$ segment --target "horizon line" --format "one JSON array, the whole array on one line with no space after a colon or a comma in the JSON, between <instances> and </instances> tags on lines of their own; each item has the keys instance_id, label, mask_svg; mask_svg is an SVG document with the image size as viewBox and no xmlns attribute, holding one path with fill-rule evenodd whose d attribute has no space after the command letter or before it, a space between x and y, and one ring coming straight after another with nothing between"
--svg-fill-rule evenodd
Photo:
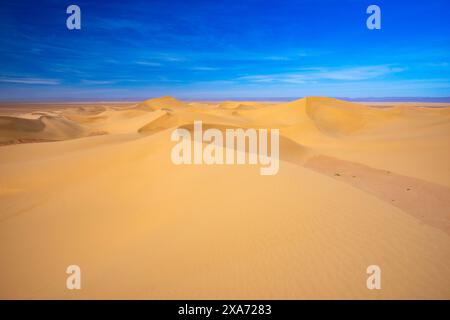
<instances>
[{"instance_id":1,"label":"horizon line","mask_svg":"<svg viewBox=\"0 0 450 320\"><path fill-rule=\"evenodd\" d=\"M0 104L11 103L35 103L39 104L48 103L125 103L141 102L149 99L153 99L167 96L169 95L164 95L160 96L150 96L146 98L119 98L109 100L102 98L66 98L62 99L58 98L48 99L13 99L3 100L0 98ZM328 98L331 98L348 101L361 102L434 102L444 103L446 102L450 103L450 96L446 97L402 97L398 96L386 97L361 97L357 98L345 97L335 97L331 96ZM313 96L290 97L242 97L212 98L187 98L171 96L179 100L194 102L199 101L210 102L219 101L271 101L292 101Z\"/></svg>"}]
</instances>

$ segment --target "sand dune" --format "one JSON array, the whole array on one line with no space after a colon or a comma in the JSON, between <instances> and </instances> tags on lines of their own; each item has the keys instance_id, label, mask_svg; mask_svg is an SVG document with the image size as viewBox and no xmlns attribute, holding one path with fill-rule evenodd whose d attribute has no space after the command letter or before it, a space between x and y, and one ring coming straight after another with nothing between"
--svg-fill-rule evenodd
<instances>
[{"instance_id":1,"label":"sand dune","mask_svg":"<svg viewBox=\"0 0 450 320\"><path fill-rule=\"evenodd\" d=\"M372 194L384 201L389 202L393 205L414 216L422 222L443 230L450 235L450 222L449 218L450 198L450 188L429 182L396 174L389 171L371 168L366 166L325 156L317 156L309 158L305 166L318 172L323 173L340 181L343 181L362 190Z\"/></svg>"},{"instance_id":2,"label":"sand dune","mask_svg":"<svg viewBox=\"0 0 450 320\"><path fill-rule=\"evenodd\" d=\"M187 106L186 104L172 97L168 96L165 97L157 98L147 100L139 104L138 105L138 109L139 108L152 111L164 109L170 110L183 108Z\"/></svg>"},{"instance_id":3,"label":"sand dune","mask_svg":"<svg viewBox=\"0 0 450 320\"><path fill-rule=\"evenodd\" d=\"M81 125L76 122L64 118L42 115L36 119L32 119L16 117L0 116L0 143L5 144L21 142L55 141L76 138L88 135L86 129Z\"/></svg>"},{"instance_id":4,"label":"sand dune","mask_svg":"<svg viewBox=\"0 0 450 320\"><path fill-rule=\"evenodd\" d=\"M219 104L219 108L223 109L240 110L250 110L259 109L264 107L267 105L260 103L256 102L252 102L246 101L248 102L234 101L226 101Z\"/></svg>"},{"instance_id":5,"label":"sand dune","mask_svg":"<svg viewBox=\"0 0 450 320\"><path fill-rule=\"evenodd\" d=\"M0 298L65 298L238 299L309 299L313 298L374 299L450 298L450 166L450 106L433 108L411 103L379 107L320 97L309 97L285 103L230 102L218 103L186 103L171 97L163 97L125 106L98 104L82 106L18 110L0 115L0 141L11 145L0 146ZM192 123L199 120L208 128L271 128L280 130L280 170L276 176L261 176L255 165L174 165L170 159L172 130L180 127L192 130ZM67 291L65 268L71 264L80 265L82 272L82 290ZM382 290L368 290L366 268L373 263L382 268ZM45 143L24 142L59 140Z\"/></svg>"}]
</instances>

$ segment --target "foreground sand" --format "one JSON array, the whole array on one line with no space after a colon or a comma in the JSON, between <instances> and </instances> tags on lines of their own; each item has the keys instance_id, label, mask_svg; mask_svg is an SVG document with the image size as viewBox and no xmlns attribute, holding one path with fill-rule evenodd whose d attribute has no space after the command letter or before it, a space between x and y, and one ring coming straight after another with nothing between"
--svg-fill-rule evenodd
<instances>
[{"instance_id":1,"label":"foreground sand","mask_svg":"<svg viewBox=\"0 0 450 320\"><path fill-rule=\"evenodd\" d=\"M325 98L308 98L286 103L229 102L221 103L186 103L167 97L129 105L87 104L83 106L45 106L29 109L22 107L0 109L0 281L0 298L45 298L254 299L332 299L427 298L450 299L450 105L429 107L411 104L375 107ZM274 176L260 176L258 166L174 166L170 158L170 134L174 128L190 124L195 119L212 126L232 127L279 128L282 135L280 172ZM78 264L82 271L82 290L66 290L66 266ZM366 268L374 263L382 269L382 290L368 290Z\"/></svg>"}]
</instances>

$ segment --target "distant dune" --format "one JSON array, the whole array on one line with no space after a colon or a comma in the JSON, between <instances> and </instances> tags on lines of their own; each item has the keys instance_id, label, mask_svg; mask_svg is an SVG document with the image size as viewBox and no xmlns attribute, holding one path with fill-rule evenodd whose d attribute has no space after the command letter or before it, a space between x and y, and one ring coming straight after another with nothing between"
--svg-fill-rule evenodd
<instances>
[{"instance_id":1,"label":"distant dune","mask_svg":"<svg viewBox=\"0 0 450 320\"><path fill-rule=\"evenodd\" d=\"M86 130L78 123L65 118L42 115L36 119L31 119L16 117L0 116L0 144L6 144L18 142L49 141L63 140L76 138L86 136Z\"/></svg>"},{"instance_id":2,"label":"distant dune","mask_svg":"<svg viewBox=\"0 0 450 320\"><path fill-rule=\"evenodd\" d=\"M135 104L117 105L102 103L71 106L32 108L18 107L9 113L3 110L0 120L0 298L65 299L101 298L178 299L450 299L450 104L431 109L419 103L393 103L381 107L323 97L309 97L283 103L242 101L214 102L184 102L171 97L162 97ZM261 176L255 165L174 165L170 160L172 131L180 127L192 130L193 122L202 120L204 128L263 128L280 130L280 170L276 176ZM65 290L66 268L72 264L80 265L82 272L82 290ZM382 290L368 290L366 268L374 263L382 269Z\"/></svg>"},{"instance_id":3,"label":"distant dune","mask_svg":"<svg viewBox=\"0 0 450 320\"><path fill-rule=\"evenodd\" d=\"M186 107L186 104L172 97L168 96L165 97L157 98L147 100L139 104L138 105L138 109L139 108L152 111L164 109L177 109L181 108Z\"/></svg>"}]
</instances>

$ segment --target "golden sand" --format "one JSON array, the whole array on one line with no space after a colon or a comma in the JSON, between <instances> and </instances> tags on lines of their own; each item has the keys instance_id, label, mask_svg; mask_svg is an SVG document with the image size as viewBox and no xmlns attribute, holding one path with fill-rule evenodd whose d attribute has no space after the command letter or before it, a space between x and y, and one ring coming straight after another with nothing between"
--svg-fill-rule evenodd
<instances>
[{"instance_id":1,"label":"golden sand","mask_svg":"<svg viewBox=\"0 0 450 320\"><path fill-rule=\"evenodd\" d=\"M375 106L319 97L310 97L287 103L226 102L219 103L181 102L169 96L133 104L97 104L0 108L0 298L34 298L241 299L381 299L450 298L450 105L431 106L410 103ZM246 165L175 166L169 155L174 145L169 136L175 128L191 125L195 119L210 127L280 128L280 169L276 176L260 176L258 166ZM82 290L66 290L66 267L79 264L82 272ZM374 264L380 266L382 273L382 290L368 290L366 268Z\"/></svg>"}]
</instances>

